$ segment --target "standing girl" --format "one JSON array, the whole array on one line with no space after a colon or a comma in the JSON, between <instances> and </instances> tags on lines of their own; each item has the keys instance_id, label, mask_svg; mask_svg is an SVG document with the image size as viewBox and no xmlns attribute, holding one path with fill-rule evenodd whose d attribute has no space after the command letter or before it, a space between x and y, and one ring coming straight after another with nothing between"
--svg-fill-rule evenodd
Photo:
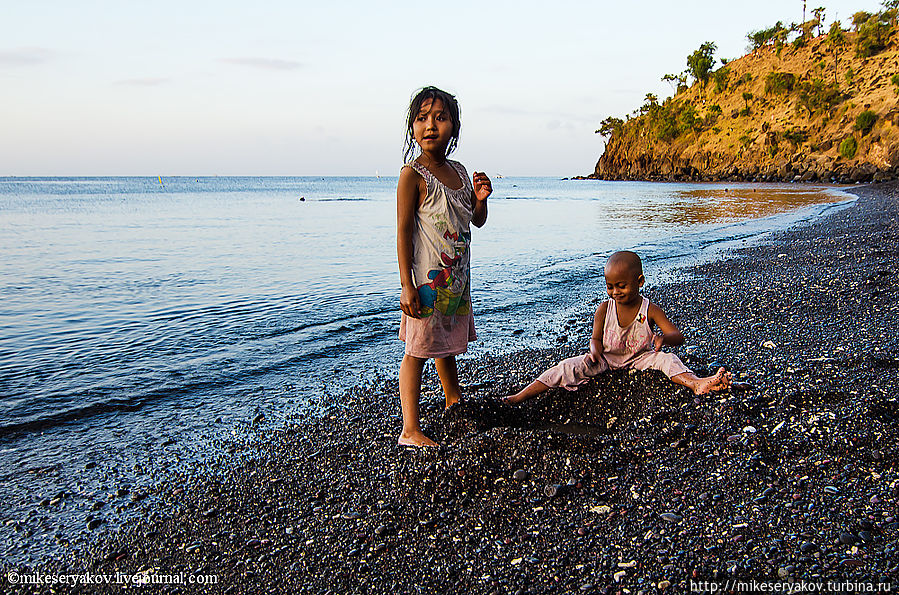
<instances>
[{"instance_id":1,"label":"standing girl","mask_svg":"<svg viewBox=\"0 0 899 595\"><path fill-rule=\"evenodd\" d=\"M401 364L399 380L403 427L398 444L413 446L436 446L435 442L423 434L420 426L419 405L423 367L428 358L433 358L445 395L446 407L461 399L455 356L466 351L468 342L476 339L470 298L469 267L470 223L481 228L487 219L487 198L492 192L491 182L483 172L475 172L471 182L463 165L446 157L457 147L460 129L460 109L455 97L435 87L425 87L414 96L409 107L404 158L408 160L418 146L420 154L401 169L397 191L397 249L402 291L400 301L402 313L399 336L405 343L405 354Z\"/></svg>"}]
</instances>

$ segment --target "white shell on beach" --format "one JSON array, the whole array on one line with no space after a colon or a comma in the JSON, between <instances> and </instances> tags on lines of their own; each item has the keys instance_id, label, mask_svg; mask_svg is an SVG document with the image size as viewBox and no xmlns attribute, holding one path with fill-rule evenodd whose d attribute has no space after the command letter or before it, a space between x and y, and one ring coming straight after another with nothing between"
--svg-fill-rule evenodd
<instances>
[{"instance_id":1,"label":"white shell on beach","mask_svg":"<svg viewBox=\"0 0 899 595\"><path fill-rule=\"evenodd\" d=\"M768 349L776 349L776 345L773 341L769 340L766 341L762 343L762 347L764 347Z\"/></svg>"}]
</instances>

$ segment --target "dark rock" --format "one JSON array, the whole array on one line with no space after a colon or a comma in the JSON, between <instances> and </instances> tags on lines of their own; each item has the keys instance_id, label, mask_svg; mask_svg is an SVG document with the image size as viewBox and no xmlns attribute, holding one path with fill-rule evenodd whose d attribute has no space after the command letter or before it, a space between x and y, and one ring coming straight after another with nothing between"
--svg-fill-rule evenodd
<instances>
[{"instance_id":1,"label":"dark rock","mask_svg":"<svg viewBox=\"0 0 899 595\"><path fill-rule=\"evenodd\" d=\"M800 546L800 551L804 553L810 553L814 552L818 550L818 545L812 542L803 542Z\"/></svg>"},{"instance_id":2,"label":"dark rock","mask_svg":"<svg viewBox=\"0 0 899 595\"><path fill-rule=\"evenodd\" d=\"M848 532L840 533L839 540L840 544L849 545L854 544L858 539L856 536Z\"/></svg>"}]
</instances>

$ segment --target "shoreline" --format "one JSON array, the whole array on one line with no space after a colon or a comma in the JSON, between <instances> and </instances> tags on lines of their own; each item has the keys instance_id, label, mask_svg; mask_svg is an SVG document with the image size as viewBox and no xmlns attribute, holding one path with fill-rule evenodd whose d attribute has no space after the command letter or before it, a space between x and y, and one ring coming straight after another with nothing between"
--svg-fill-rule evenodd
<instances>
[{"instance_id":1,"label":"shoreline","mask_svg":"<svg viewBox=\"0 0 899 595\"><path fill-rule=\"evenodd\" d=\"M159 503L146 521L131 523L84 554L48 565L47 570L132 573L151 568L160 573L218 574L220 592L374 592L460 589L466 592L608 592L684 586L690 581L742 576L811 579L817 576L872 579L896 573L897 527L899 408L890 393L899 375L899 346L896 341L897 227L899 183L851 189L860 198L846 208L715 261L682 269L689 278L651 288L645 295L660 304L687 337L687 346L674 351L700 374L723 363L756 389L695 398L657 374L613 373L593 381L576 393L553 391L517 409L498 405L493 398L515 391L560 358L582 351L590 321L572 321L568 341L557 347L460 361L460 376L469 401L444 414L433 365L428 366L422 394L422 425L445 446L424 452L397 447L398 399L392 377L356 388L324 415L299 415L285 428L264 428L223 448L234 455L230 464L212 464L158 490ZM565 485L549 498L546 487Z\"/></svg>"}]
</instances>

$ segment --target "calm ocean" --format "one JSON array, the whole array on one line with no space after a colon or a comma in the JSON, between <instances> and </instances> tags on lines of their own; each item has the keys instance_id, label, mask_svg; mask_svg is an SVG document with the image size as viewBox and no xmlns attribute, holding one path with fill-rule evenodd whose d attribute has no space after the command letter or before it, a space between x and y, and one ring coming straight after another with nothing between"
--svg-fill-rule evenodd
<instances>
[{"instance_id":1,"label":"calm ocean","mask_svg":"<svg viewBox=\"0 0 899 595\"><path fill-rule=\"evenodd\" d=\"M312 394L333 394L377 372L394 373L401 355L395 239L395 178L332 178L211 177L190 178L0 178L0 508L0 520L25 517L41 500L61 493L95 493L141 483L151 460L166 465L174 449L182 457L261 412L275 420L304 406ZM610 251L630 247L643 255L650 284L658 284L673 267L715 257L722 249L757 240L771 231L812 219L853 197L829 188L790 185L617 183L536 178L496 178L487 226L472 231L472 290L479 340L467 355L554 343L562 322L589 298L605 294L601 267ZM85 511L75 510L72 522L82 530Z\"/></svg>"}]
</instances>

